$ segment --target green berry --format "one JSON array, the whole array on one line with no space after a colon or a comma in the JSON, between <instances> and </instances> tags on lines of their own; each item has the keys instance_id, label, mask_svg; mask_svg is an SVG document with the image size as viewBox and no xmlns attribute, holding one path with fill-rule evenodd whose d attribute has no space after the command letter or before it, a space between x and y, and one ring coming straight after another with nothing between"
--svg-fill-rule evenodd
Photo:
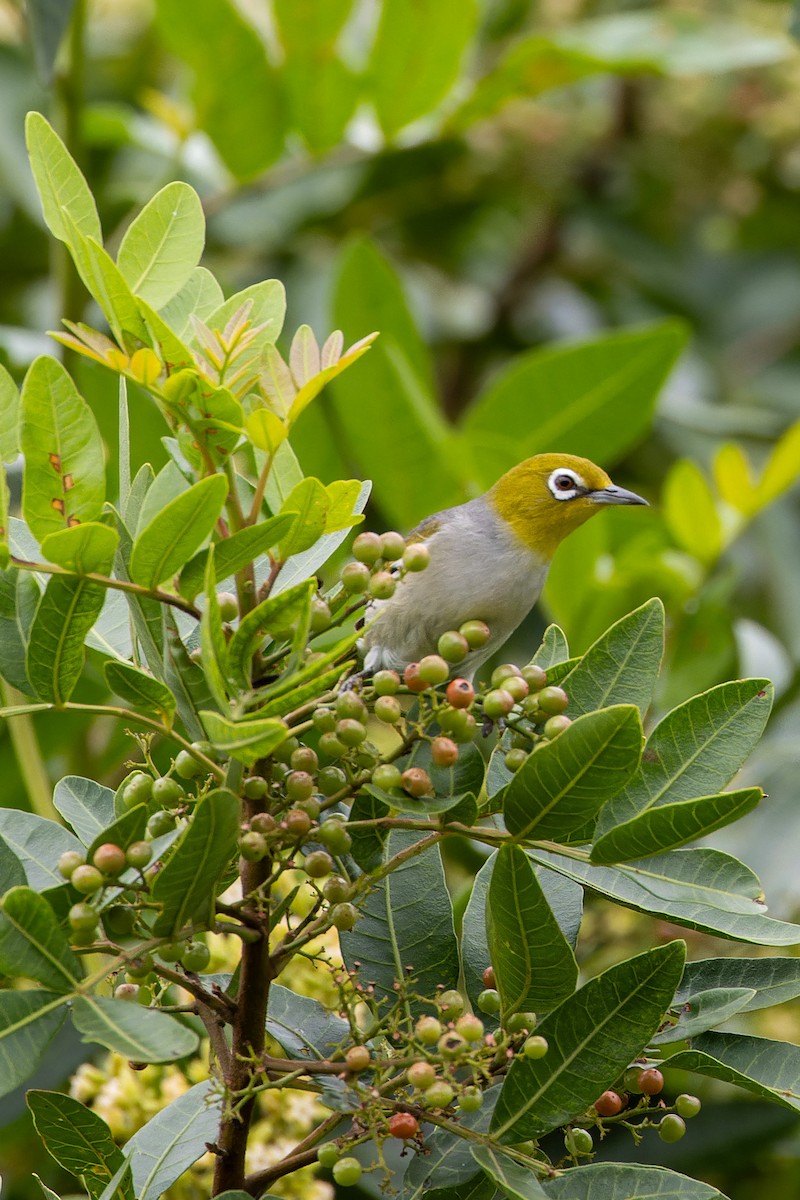
<instances>
[{"instance_id":1,"label":"green berry","mask_svg":"<svg viewBox=\"0 0 800 1200\"><path fill-rule=\"evenodd\" d=\"M357 535L353 542L352 549L353 557L359 562L371 565L383 556L383 548L381 536L372 532L365 531Z\"/></svg>"},{"instance_id":2,"label":"green berry","mask_svg":"<svg viewBox=\"0 0 800 1200\"><path fill-rule=\"evenodd\" d=\"M477 1017L471 1014L465 1014L459 1017L455 1024L456 1031L469 1042L478 1042L483 1038L485 1030L483 1022Z\"/></svg>"},{"instance_id":3,"label":"green berry","mask_svg":"<svg viewBox=\"0 0 800 1200\"><path fill-rule=\"evenodd\" d=\"M572 720L564 714L559 714L549 718L546 722L542 730L544 737L550 740L558 736L566 730L571 724Z\"/></svg>"},{"instance_id":4,"label":"green berry","mask_svg":"<svg viewBox=\"0 0 800 1200\"><path fill-rule=\"evenodd\" d=\"M400 687L400 678L398 672L391 670L385 669L377 672L372 679L372 685L377 695L384 696L395 695Z\"/></svg>"},{"instance_id":5,"label":"green berry","mask_svg":"<svg viewBox=\"0 0 800 1200\"><path fill-rule=\"evenodd\" d=\"M330 733L335 729L336 723L336 717L331 709L320 707L313 712L312 717L312 721L315 729L321 733Z\"/></svg>"},{"instance_id":6,"label":"green berry","mask_svg":"<svg viewBox=\"0 0 800 1200\"><path fill-rule=\"evenodd\" d=\"M333 1177L336 1183L344 1187L356 1185L362 1176L362 1167L356 1158L352 1157L341 1158L333 1165L332 1170Z\"/></svg>"},{"instance_id":7,"label":"green berry","mask_svg":"<svg viewBox=\"0 0 800 1200\"><path fill-rule=\"evenodd\" d=\"M537 1015L532 1012L516 1012L509 1017L505 1024L506 1029L513 1034L524 1032L531 1033L535 1028L537 1024Z\"/></svg>"},{"instance_id":8,"label":"green berry","mask_svg":"<svg viewBox=\"0 0 800 1200\"><path fill-rule=\"evenodd\" d=\"M140 869L144 867L151 861L153 852L151 844L146 841L143 840L132 843L126 850L126 859L129 866Z\"/></svg>"},{"instance_id":9,"label":"green berry","mask_svg":"<svg viewBox=\"0 0 800 1200\"><path fill-rule=\"evenodd\" d=\"M509 692L503 689L493 689L484 696L483 707L484 714L492 720L500 719L508 715L514 707L514 698Z\"/></svg>"},{"instance_id":10,"label":"green berry","mask_svg":"<svg viewBox=\"0 0 800 1200\"><path fill-rule=\"evenodd\" d=\"M290 801L295 802L308 799L314 792L314 778L305 771L291 771L285 779L285 788L287 797Z\"/></svg>"},{"instance_id":11,"label":"green berry","mask_svg":"<svg viewBox=\"0 0 800 1200\"><path fill-rule=\"evenodd\" d=\"M217 594L217 603L219 607L219 611L220 619L224 622L229 622L235 620L239 613L237 597L232 592L221 592Z\"/></svg>"},{"instance_id":12,"label":"green berry","mask_svg":"<svg viewBox=\"0 0 800 1200\"><path fill-rule=\"evenodd\" d=\"M117 876L127 867L126 852L119 846L112 843L104 843L94 853L92 857L93 865L104 874L110 876Z\"/></svg>"},{"instance_id":13,"label":"green berry","mask_svg":"<svg viewBox=\"0 0 800 1200\"><path fill-rule=\"evenodd\" d=\"M388 724L396 724L402 717L402 709L400 704L395 696L385 695L383 696L378 696L374 705L374 714L377 719Z\"/></svg>"},{"instance_id":14,"label":"green berry","mask_svg":"<svg viewBox=\"0 0 800 1200\"><path fill-rule=\"evenodd\" d=\"M394 594L398 583L389 571L379 571L374 574L370 580L368 590L371 597L380 600L389 600Z\"/></svg>"},{"instance_id":15,"label":"green berry","mask_svg":"<svg viewBox=\"0 0 800 1200\"><path fill-rule=\"evenodd\" d=\"M151 775L140 772L132 776L123 787L122 794L122 800L126 810L131 809L141 803L145 803L151 798L153 786L153 779Z\"/></svg>"},{"instance_id":16,"label":"green berry","mask_svg":"<svg viewBox=\"0 0 800 1200\"><path fill-rule=\"evenodd\" d=\"M354 927L359 915L358 909L352 903L341 903L335 905L331 911L331 918L333 926L341 931L350 931Z\"/></svg>"},{"instance_id":17,"label":"green berry","mask_svg":"<svg viewBox=\"0 0 800 1200\"><path fill-rule=\"evenodd\" d=\"M676 1114L667 1114L661 1120L658 1126L658 1132L660 1139L666 1143L673 1143L682 1139L686 1132L686 1126L682 1117Z\"/></svg>"},{"instance_id":18,"label":"green berry","mask_svg":"<svg viewBox=\"0 0 800 1200\"><path fill-rule=\"evenodd\" d=\"M295 737L287 737L273 752L272 758L276 761L288 765L295 750L299 748L300 744L299 739Z\"/></svg>"},{"instance_id":19,"label":"green berry","mask_svg":"<svg viewBox=\"0 0 800 1200\"><path fill-rule=\"evenodd\" d=\"M326 766L319 770L317 777L317 786L318 790L324 797L329 798L346 786L347 782L347 778L344 772L340 768L333 766Z\"/></svg>"},{"instance_id":20,"label":"green berry","mask_svg":"<svg viewBox=\"0 0 800 1200\"><path fill-rule=\"evenodd\" d=\"M342 903L348 900L352 893L352 886L347 879L338 875L331 875L326 881L322 888L322 893L325 899L331 904L335 904Z\"/></svg>"},{"instance_id":21,"label":"green berry","mask_svg":"<svg viewBox=\"0 0 800 1200\"><path fill-rule=\"evenodd\" d=\"M58 863L58 869L60 874L66 879L70 879L76 868L85 865L85 857L80 851L66 851L59 856Z\"/></svg>"},{"instance_id":22,"label":"green berry","mask_svg":"<svg viewBox=\"0 0 800 1200\"><path fill-rule=\"evenodd\" d=\"M103 887L105 882L103 875L95 866L87 865L80 865L75 868L70 877L70 881L73 887L81 893L87 895L95 893Z\"/></svg>"},{"instance_id":23,"label":"green berry","mask_svg":"<svg viewBox=\"0 0 800 1200\"><path fill-rule=\"evenodd\" d=\"M465 1089L461 1094L458 1100L458 1105L461 1110L465 1112L470 1113L480 1110L483 1105L484 1099L483 1093L480 1088L472 1086Z\"/></svg>"},{"instance_id":24,"label":"green berry","mask_svg":"<svg viewBox=\"0 0 800 1200\"><path fill-rule=\"evenodd\" d=\"M530 691L535 692L539 691L547 686L547 675L545 670L535 664L531 663L524 667L521 673L523 678L529 686Z\"/></svg>"},{"instance_id":25,"label":"green berry","mask_svg":"<svg viewBox=\"0 0 800 1200\"><path fill-rule=\"evenodd\" d=\"M69 909L68 920L70 927L74 930L93 930L97 927L99 920L98 913L90 905L85 902L78 902Z\"/></svg>"},{"instance_id":26,"label":"green berry","mask_svg":"<svg viewBox=\"0 0 800 1200\"><path fill-rule=\"evenodd\" d=\"M318 756L312 748L301 744L292 754L290 761L291 770L302 771L312 773L316 771L318 767Z\"/></svg>"},{"instance_id":27,"label":"green berry","mask_svg":"<svg viewBox=\"0 0 800 1200\"><path fill-rule=\"evenodd\" d=\"M515 774L524 764L527 760L529 754L523 749L516 748L510 750L505 754L504 763L507 769Z\"/></svg>"},{"instance_id":28,"label":"green berry","mask_svg":"<svg viewBox=\"0 0 800 1200\"><path fill-rule=\"evenodd\" d=\"M244 781L243 788L243 793L246 798L255 801L261 800L265 798L268 792L268 785L266 779L261 776L250 776Z\"/></svg>"},{"instance_id":29,"label":"green berry","mask_svg":"<svg viewBox=\"0 0 800 1200\"><path fill-rule=\"evenodd\" d=\"M281 762L273 762L270 768L270 779L273 784L282 784L284 780L288 777L290 770L289 766L285 763Z\"/></svg>"},{"instance_id":30,"label":"green berry","mask_svg":"<svg viewBox=\"0 0 800 1200\"><path fill-rule=\"evenodd\" d=\"M529 695L529 689L527 684L521 676L511 676L503 681L502 688L508 692L512 696L516 703L522 702Z\"/></svg>"},{"instance_id":31,"label":"green berry","mask_svg":"<svg viewBox=\"0 0 800 1200\"><path fill-rule=\"evenodd\" d=\"M324 759L333 760L340 758L346 753L347 747L335 733L331 732L325 732L320 736L319 743L319 750L320 754Z\"/></svg>"},{"instance_id":32,"label":"green berry","mask_svg":"<svg viewBox=\"0 0 800 1200\"><path fill-rule=\"evenodd\" d=\"M455 1096L455 1092L452 1086L443 1080L439 1080L426 1089L423 1094L422 1101L426 1107L439 1109L447 1107L453 1100Z\"/></svg>"},{"instance_id":33,"label":"green berry","mask_svg":"<svg viewBox=\"0 0 800 1200\"><path fill-rule=\"evenodd\" d=\"M367 590L370 582L370 570L365 564L357 562L348 562L342 569L340 576L343 587L348 594L359 594Z\"/></svg>"},{"instance_id":34,"label":"green berry","mask_svg":"<svg viewBox=\"0 0 800 1200\"><path fill-rule=\"evenodd\" d=\"M322 1167L328 1169L332 1168L339 1160L341 1151L338 1146L332 1142L327 1142L318 1147L317 1152L317 1160Z\"/></svg>"},{"instance_id":35,"label":"green berry","mask_svg":"<svg viewBox=\"0 0 800 1200\"><path fill-rule=\"evenodd\" d=\"M113 939L130 936L136 924L136 913L134 909L124 905L115 905L105 910L102 915L103 925L108 936Z\"/></svg>"},{"instance_id":36,"label":"green berry","mask_svg":"<svg viewBox=\"0 0 800 1200\"><path fill-rule=\"evenodd\" d=\"M537 1060L543 1057L547 1054L549 1047L547 1039L540 1035L534 1035L527 1038L522 1047L525 1057L533 1060Z\"/></svg>"},{"instance_id":37,"label":"green berry","mask_svg":"<svg viewBox=\"0 0 800 1200\"><path fill-rule=\"evenodd\" d=\"M702 1105L700 1099L694 1095L686 1094L681 1094L675 1099L674 1106L679 1116L688 1119L692 1118L700 1112Z\"/></svg>"},{"instance_id":38,"label":"green berry","mask_svg":"<svg viewBox=\"0 0 800 1200\"><path fill-rule=\"evenodd\" d=\"M381 536L382 557L388 561L395 561L401 557L405 551L406 545L405 540L401 534L394 531L388 531Z\"/></svg>"},{"instance_id":39,"label":"green berry","mask_svg":"<svg viewBox=\"0 0 800 1200\"><path fill-rule=\"evenodd\" d=\"M570 1154L584 1156L591 1154L594 1149L594 1144L591 1135L588 1130L579 1127L571 1129L566 1135L564 1140L566 1148Z\"/></svg>"},{"instance_id":40,"label":"green berry","mask_svg":"<svg viewBox=\"0 0 800 1200\"><path fill-rule=\"evenodd\" d=\"M177 775L186 780L190 780L199 776L205 771L203 767L187 750L181 750L175 758L174 766Z\"/></svg>"},{"instance_id":41,"label":"green berry","mask_svg":"<svg viewBox=\"0 0 800 1200\"><path fill-rule=\"evenodd\" d=\"M568 697L566 692L562 688L555 686L547 686L537 693L537 698L538 706L541 711L550 715L557 715L563 713L568 704Z\"/></svg>"},{"instance_id":42,"label":"green berry","mask_svg":"<svg viewBox=\"0 0 800 1200\"><path fill-rule=\"evenodd\" d=\"M320 803L313 795L312 797L302 800L296 802L296 807L300 809L308 815L312 821L316 821L320 817L321 808Z\"/></svg>"},{"instance_id":43,"label":"green berry","mask_svg":"<svg viewBox=\"0 0 800 1200\"><path fill-rule=\"evenodd\" d=\"M415 1035L420 1042L426 1046L431 1046L437 1043L443 1032L443 1027L440 1021L436 1018L432 1016L426 1016L421 1018L416 1022L415 1029Z\"/></svg>"},{"instance_id":44,"label":"green berry","mask_svg":"<svg viewBox=\"0 0 800 1200\"><path fill-rule=\"evenodd\" d=\"M152 972L154 964L153 956L148 952L138 956L129 962L127 966L127 975L134 981L138 981L144 979Z\"/></svg>"},{"instance_id":45,"label":"green berry","mask_svg":"<svg viewBox=\"0 0 800 1200\"><path fill-rule=\"evenodd\" d=\"M491 677L491 687L496 689L503 687L508 679L515 677L521 677L520 668L512 663L504 663L493 670Z\"/></svg>"},{"instance_id":46,"label":"green berry","mask_svg":"<svg viewBox=\"0 0 800 1200\"><path fill-rule=\"evenodd\" d=\"M483 1012L488 1015L495 1015L500 1012L501 1004L500 994L497 990L489 988L482 991L477 998L477 1007Z\"/></svg>"},{"instance_id":47,"label":"green berry","mask_svg":"<svg viewBox=\"0 0 800 1200\"><path fill-rule=\"evenodd\" d=\"M172 813L161 810L150 816L147 822L146 829L146 836L151 840L164 835L170 832L175 828L176 820Z\"/></svg>"},{"instance_id":48,"label":"green berry","mask_svg":"<svg viewBox=\"0 0 800 1200\"><path fill-rule=\"evenodd\" d=\"M349 690L339 694L335 702L334 709L337 720L350 718L363 722L367 717L367 707L364 701L356 691Z\"/></svg>"},{"instance_id":49,"label":"green berry","mask_svg":"<svg viewBox=\"0 0 800 1200\"><path fill-rule=\"evenodd\" d=\"M331 853L336 856L340 856L349 852L352 846L352 837L340 821L328 819L320 826L316 839Z\"/></svg>"},{"instance_id":50,"label":"green berry","mask_svg":"<svg viewBox=\"0 0 800 1200\"><path fill-rule=\"evenodd\" d=\"M365 726L361 721L350 718L346 718L338 721L336 728L336 735L341 742L347 747L351 748L359 745L367 738L367 731Z\"/></svg>"},{"instance_id":51,"label":"green berry","mask_svg":"<svg viewBox=\"0 0 800 1200\"><path fill-rule=\"evenodd\" d=\"M376 767L372 773L372 781L376 787L386 791L393 789L400 788L402 784L402 773L395 765L386 763Z\"/></svg>"},{"instance_id":52,"label":"green berry","mask_svg":"<svg viewBox=\"0 0 800 1200\"><path fill-rule=\"evenodd\" d=\"M478 620L470 620L459 626L459 632L465 639L470 649L479 649L488 643L490 636L490 628L485 622Z\"/></svg>"},{"instance_id":53,"label":"green berry","mask_svg":"<svg viewBox=\"0 0 800 1200\"><path fill-rule=\"evenodd\" d=\"M268 847L267 842L263 835L257 832L250 830L242 835L239 841L239 854L247 861L254 862L262 860L267 853Z\"/></svg>"},{"instance_id":54,"label":"green berry","mask_svg":"<svg viewBox=\"0 0 800 1200\"><path fill-rule=\"evenodd\" d=\"M423 1061L419 1061L412 1064L407 1071L407 1077L410 1084L418 1090L424 1090L431 1086L436 1080L436 1071L432 1064Z\"/></svg>"},{"instance_id":55,"label":"green berry","mask_svg":"<svg viewBox=\"0 0 800 1200\"><path fill-rule=\"evenodd\" d=\"M430 561L430 551L427 546L420 542L408 545L402 555L403 567L408 571L414 573L424 570L428 565Z\"/></svg>"},{"instance_id":56,"label":"green berry","mask_svg":"<svg viewBox=\"0 0 800 1200\"><path fill-rule=\"evenodd\" d=\"M187 944L185 940L174 941L161 946L158 951L159 957L164 961L170 963L177 962L181 959L187 948Z\"/></svg>"},{"instance_id":57,"label":"green berry","mask_svg":"<svg viewBox=\"0 0 800 1200\"><path fill-rule=\"evenodd\" d=\"M465 1002L460 992L454 989L448 989L440 994L437 1000L437 1004L445 1020L453 1020L458 1017L464 1012Z\"/></svg>"},{"instance_id":58,"label":"green berry","mask_svg":"<svg viewBox=\"0 0 800 1200\"><path fill-rule=\"evenodd\" d=\"M437 644L437 652L447 663L454 664L462 662L468 655L470 648L466 638L459 631L452 630L444 633L439 637Z\"/></svg>"},{"instance_id":59,"label":"green berry","mask_svg":"<svg viewBox=\"0 0 800 1200\"><path fill-rule=\"evenodd\" d=\"M330 855L325 851L314 851L307 855L304 861L304 868L308 876L312 878L321 878L330 874L333 869L333 861Z\"/></svg>"},{"instance_id":60,"label":"green berry","mask_svg":"<svg viewBox=\"0 0 800 1200\"><path fill-rule=\"evenodd\" d=\"M467 712L463 714L463 721L459 726L451 731L453 740L460 744L465 744L473 741L477 735L478 731L478 727L476 719L472 713Z\"/></svg>"},{"instance_id":61,"label":"green berry","mask_svg":"<svg viewBox=\"0 0 800 1200\"><path fill-rule=\"evenodd\" d=\"M421 681L430 686L434 686L444 683L449 677L449 665L440 655L427 655L418 662L418 674Z\"/></svg>"},{"instance_id":62,"label":"green berry","mask_svg":"<svg viewBox=\"0 0 800 1200\"><path fill-rule=\"evenodd\" d=\"M352 1046L345 1054L345 1062L349 1071L357 1073L367 1069L371 1065L372 1059L369 1049L365 1046Z\"/></svg>"},{"instance_id":63,"label":"green berry","mask_svg":"<svg viewBox=\"0 0 800 1200\"><path fill-rule=\"evenodd\" d=\"M161 777L153 781L152 790L152 799L162 807L168 807L176 805L185 798L185 791L177 781L169 777Z\"/></svg>"},{"instance_id":64,"label":"green berry","mask_svg":"<svg viewBox=\"0 0 800 1200\"><path fill-rule=\"evenodd\" d=\"M322 633L330 627L332 619L332 614L329 605L319 597L314 597L311 604L310 627L312 635Z\"/></svg>"},{"instance_id":65,"label":"green berry","mask_svg":"<svg viewBox=\"0 0 800 1200\"><path fill-rule=\"evenodd\" d=\"M196 973L202 973L208 966L211 958L211 954L207 945L203 942L195 942L189 944L181 959L184 969Z\"/></svg>"}]
</instances>

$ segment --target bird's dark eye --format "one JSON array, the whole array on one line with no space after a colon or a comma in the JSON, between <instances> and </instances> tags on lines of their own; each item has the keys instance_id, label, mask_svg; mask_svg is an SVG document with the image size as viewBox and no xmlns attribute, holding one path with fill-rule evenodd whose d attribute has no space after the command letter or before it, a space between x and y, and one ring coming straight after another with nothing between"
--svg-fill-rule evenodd
<instances>
[{"instance_id":1,"label":"bird's dark eye","mask_svg":"<svg viewBox=\"0 0 800 1200\"><path fill-rule=\"evenodd\" d=\"M573 490L575 487L575 481L572 477L565 475L561 475L556 478L555 483L557 490L564 491Z\"/></svg>"}]
</instances>

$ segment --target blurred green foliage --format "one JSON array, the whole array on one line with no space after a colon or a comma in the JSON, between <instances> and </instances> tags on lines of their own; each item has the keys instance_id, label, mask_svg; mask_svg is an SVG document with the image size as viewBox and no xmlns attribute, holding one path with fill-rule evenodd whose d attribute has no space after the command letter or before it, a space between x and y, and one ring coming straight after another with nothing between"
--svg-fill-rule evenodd
<instances>
[{"instance_id":1,"label":"blurred green foliage","mask_svg":"<svg viewBox=\"0 0 800 1200\"><path fill-rule=\"evenodd\" d=\"M163 0L0 0L0 359L18 379L37 353L57 350L43 334L61 320L97 317L65 256L52 260L23 146L23 114L36 107L56 122L92 186L107 239L116 251L134 210L166 182L184 178L198 188L208 221L207 261L231 292L272 276L285 280L292 308L286 326L342 327L348 345L377 329L382 334L370 353L306 411L292 440L305 471L324 481L361 475L375 481L367 524L408 528L423 515L479 491L525 454L557 448L590 455L654 503L633 525L621 511L587 525L559 550L542 608L520 635L529 647L547 615L561 622L578 652L616 617L657 593L667 604L670 634L664 707L734 674L770 675L776 682L777 714L750 770L771 792L770 806L714 840L767 876L773 906L788 917L800 906L794 851L800 696L800 533L794 484L800 471L800 259L796 233L800 178L800 53L792 39L794 6L783 0L652 0L637 7L619 0ZM14 732L24 783L8 728L0 731L3 804L25 806L24 787L43 805L50 781L71 770L115 779L124 756L124 731L59 715ZM113 376L83 359L75 370L110 446L118 437ZM132 390L133 465L167 460L148 401ZM88 701L106 694L102 673L91 661L80 688ZM713 1176L738 1199L757 1194L757 1182ZM713 1170L725 1170L717 1127ZM790 1155L785 1195L798 1168Z\"/></svg>"}]
</instances>

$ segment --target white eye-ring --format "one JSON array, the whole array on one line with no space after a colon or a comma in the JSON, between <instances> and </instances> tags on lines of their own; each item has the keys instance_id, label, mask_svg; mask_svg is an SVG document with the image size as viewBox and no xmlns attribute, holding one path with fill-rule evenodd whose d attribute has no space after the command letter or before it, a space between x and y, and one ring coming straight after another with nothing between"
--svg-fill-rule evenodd
<instances>
[{"instance_id":1,"label":"white eye-ring","mask_svg":"<svg viewBox=\"0 0 800 1200\"><path fill-rule=\"evenodd\" d=\"M555 470L551 473L547 481L550 492L557 500L571 500L586 490L586 486L580 475L572 469L564 467Z\"/></svg>"}]
</instances>

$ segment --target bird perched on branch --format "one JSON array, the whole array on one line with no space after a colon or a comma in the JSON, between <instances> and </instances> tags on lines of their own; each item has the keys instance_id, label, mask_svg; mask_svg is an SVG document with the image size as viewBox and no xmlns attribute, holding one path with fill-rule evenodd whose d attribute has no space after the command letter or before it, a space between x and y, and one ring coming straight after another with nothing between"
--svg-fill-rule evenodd
<instances>
[{"instance_id":1,"label":"bird perched on branch","mask_svg":"<svg viewBox=\"0 0 800 1200\"><path fill-rule=\"evenodd\" d=\"M429 562L423 571L406 573L390 599L371 601L365 614L369 623L363 641L365 675L386 668L402 671L409 663L436 652L439 636L475 618L489 626L489 639L458 664L458 675L471 680L477 668L501 647L530 611L541 593L553 555L563 539L607 505L647 505L646 499L614 484L604 470L585 458L564 454L539 454L510 469L486 494L461 505L444 510L424 519L408 537L409 544L422 543L429 551Z\"/></svg>"}]
</instances>

